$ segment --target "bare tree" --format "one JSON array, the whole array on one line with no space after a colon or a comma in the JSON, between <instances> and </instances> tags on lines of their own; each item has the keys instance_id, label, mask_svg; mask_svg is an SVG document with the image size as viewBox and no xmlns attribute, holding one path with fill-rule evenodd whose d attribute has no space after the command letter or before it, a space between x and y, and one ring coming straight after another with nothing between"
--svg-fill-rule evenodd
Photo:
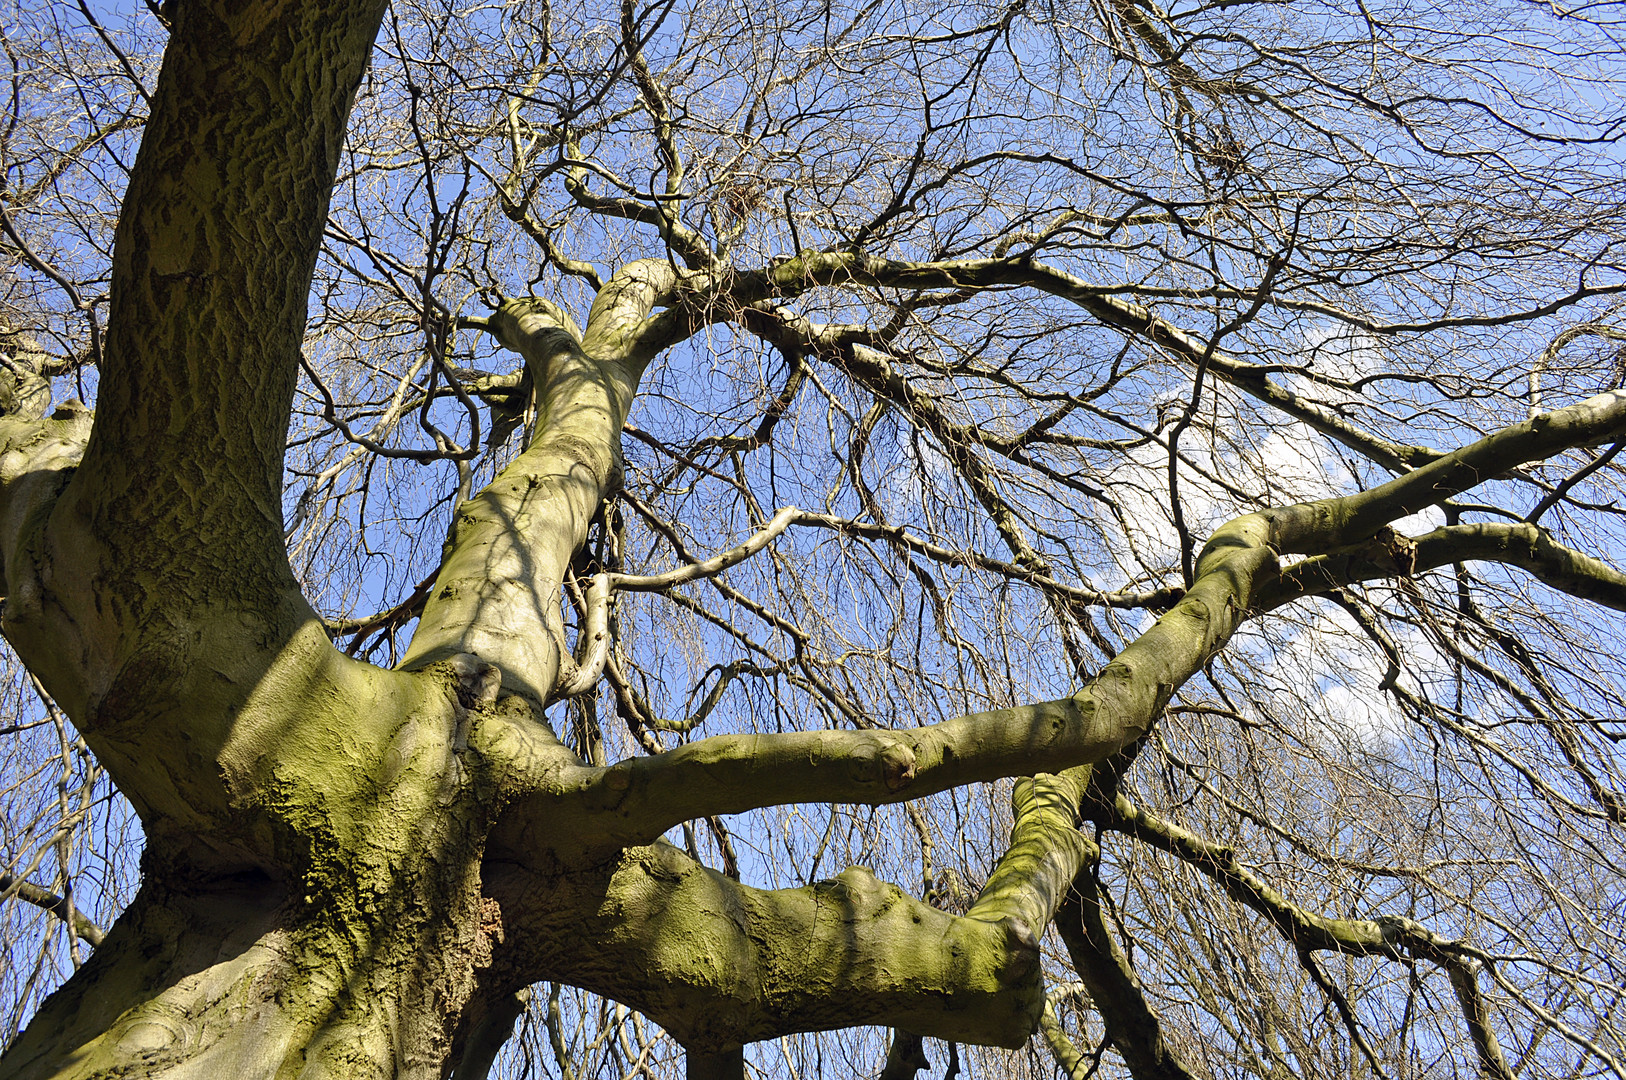
<instances>
[{"instance_id":1,"label":"bare tree","mask_svg":"<svg viewBox=\"0 0 1626 1080\"><path fill-rule=\"evenodd\" d=\"M1621 23L1609 8L1349 2L889 5L656 3L164 3L123 21L46 0L4 26L11 82L0 152L0 535L10 687L0 721L4 1075L654 1076L957 1075L1626 1077L1623 722L1622 347Z\"/></svg>"}]
</instances>

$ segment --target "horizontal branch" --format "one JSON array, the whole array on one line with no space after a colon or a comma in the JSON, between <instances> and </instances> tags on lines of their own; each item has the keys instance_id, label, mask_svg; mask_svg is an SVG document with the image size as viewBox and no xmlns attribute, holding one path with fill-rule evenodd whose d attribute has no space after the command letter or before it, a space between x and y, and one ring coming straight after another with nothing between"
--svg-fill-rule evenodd
<instances>
[{"instance_id":1,"label":"horizontal branch","mask_svg":"<svg viewBox=\"0 0 1626 1080\"><path fill-rule=\"evenodd\" d=\"M1256 576L1275 565L1257 514L1236 527L1256 536L1226 547L1200 564L1203 572L1187 596L1076 694L1050 701L978 713L915 729L724 734L690 743L665 753L623 761L607 769L565 768L538 779L537 804L527 813L581 817L572 831L587 841L617 845L646 843L683 821L789 803L834 802L877 804L917 798L974 782L1063 770L1100 761L1143 735L1173 692L1221 647L1239 623Z\"/></svg>"},{"instance_id":2,"label":"horizontal branch","mask_svg":"<svg viewBox=\"0 0 1626 1080\"><path fill-rule=\"evenodd\" d=\"M654 575L637 575L617 573L607 575L612 587L623 591L640 592L657 591L714 576L761 551L792 524L801 522L808 516L796 506L789 506L782 509L762 528L741 544L709 559L693 563Z\"/></svg>"},{"instance_id":3,"label":"horizontal branch","mask_svg":"<svg viewBox=\"0 0 1626 1080\"><path fill-rule=\"evenodd\" d=\"M104 938L104 931L93 921L72 905L68 897L57 895L32 883L8 873L0 872L0 899L16 898L38 907L68 923L73 934L93 947L99 946Z\"/></svg>"},{"instance_id":4,"label":"horizontal branch","mask_svg":"<svg viewBox=\"0 0 1626 1080\"><path fill-rule=\"evenodd\" d=\"M1018 783L1012 793L1013 825L1010 843L967 913L959 918L914 898L859 867L799 889L758 890L709 870L665 841L564 863L585 868L561 874L558 861L500 830L488 851L488 885L503 907L510 942L521 958L516 980L563 979L638 1008L658 1021L691 1049L717 1050L789 1033L882 1022L916 1035L1011 1047L1022 1045L1038 1025L1044 1002L1039 940L1094 845L1077 830L1088 772L1038 776ZM556 834L577 824L546 813L529 815L536 831ZM557 951L560 918L569 921L569 940L592 940L596 948ZM488 753L498 745L490 721L478 735ZM519 724L513 737L536 736L535 725ZM549 948L545 956L527 956L531 948Z\"/></svg>"},{"instance_id":5,"label":"horizontal branch","mask_svg":"<svg viewBox=\"0 0 1626 1080\"><path fill-rule=\"evenodd\" d=\"M1143 685L1121 666L1093 685L1104 705L1089 690L1075 697L976 714L908 731L874 730L721 735L692 742L665 753L629 759L605 769L551 766L537 778L538 792L510 812L535 820L571 821L570 827L556 826L556 836L572 837L589 848L647 843L684 821L790 803L837 802L879 804L919 797L969 783L1035 772L1037 763L1056 762L1058 767L1108 756L1124 741L1119 714L1149 715L1158 704L1156 687ZM1142 694L1147 700L1118 704L1114 694Z\"/></svg>"},{"instance_id":6,"label":"horizontal branch","mask_svg":"<svg viewBox=\"0 0 1626 1080\"><path fill-rule=\"evenodd\" d=\"M1442 527L1412 540L1392 534L1346 550L1308 558L1285 568L1278 583L1256 602L1260 610L1268 610L1300 597L1319 594L1356 582L1420 573L1453 563L1479 561L1496 562L1519 567L1556 590L1618 610L1626 611L1626 574L1597 559L1558 543L1544 528L1527 523L1477 523Z\"/></svg>"},{"instance_id":7,"label":"horizontal branch","mask_svg":"<svg viewBox=\"0 0 1626 1080\"><path fill-rule=\"evenodd\" d=\"M1008 919L993 921L943 912L857 867L799 888L762 891L706 868L669 843L659 842L620 853L606 865L573 873L533 873L513 864L493 865L486 885L505 911L506 961L520 964L516 980L546 979L571 983L628 1005L658 1022L689 1049L718 1051L791 1033L886 1023L920 1035L1017 1048L1034 1032L1045 1000L1037 935Z\"/></svg>"},{"instance_id":8,"label":"horizontal branch","mask_svg":"<svg viewBox=\"0 0 1626 1080\"><path fill-rule=\"evenodd\" d=\"M1137 608L1166 609L1185 595L1183 587L1173 586L1147 590L1103 591L1065 583L1025 567L974 551L946 548L915 535L902 526L890 526L804 511L794 523L828 529L842 535L891 542L945 565L977 568L1025 582L1074 603L1133 609Z\"/></svg>"}]
</instances>

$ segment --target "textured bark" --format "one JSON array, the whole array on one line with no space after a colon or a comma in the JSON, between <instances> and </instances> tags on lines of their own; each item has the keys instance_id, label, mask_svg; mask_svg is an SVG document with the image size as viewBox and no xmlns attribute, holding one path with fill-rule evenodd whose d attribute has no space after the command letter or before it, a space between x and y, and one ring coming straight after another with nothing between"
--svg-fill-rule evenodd
<instances>
[{"instance_id":1,"label":"textured bark","mask_svg":"<svg viewBox=\"0 0 1626 1080\"><path fill-rule=\"evenodd\" d=\"M451 1043L448 1019L457 1016L472 986L472 970L490 944L480 939L479 900L468 861L395 859L388 880L355 880L348 872L331 881L277 880L252 872L204 878L193 868L160 867L149 854L145 887L83 969L49 1000L4 1060L5 1075L21 1077L129 1075L156 1076L439 1076ZM436 849L462 848L442 841Z\"/></svg>"},{"instance_id":2,"label":"textured bark","mask_svg":"<svg viewBox=\"0 0 1626 1080\"><path fill-rule=\"evenodd\" d=\"M78 470L7 567L6 636L82 731L159 843L211 831L255 796L244 775L259 745L283 737L288 716L275 679L303 679L321 628L290 573L280 534L281 461L309 281L350 102L382 5L367 1L289 6L188 4L180 9L119 226L97 422Z\"/></svg>"},{"instance_id":3,"label":"textured bark","mask_svg":"<svg viewBox=\"0 0 1626 1080\"><path fill-rule=\"evenodd\" d=\"M582 331L548 301L510 300L480 325L527 362L537 400L528 447L495 481L458 508L447 554L400 672L341 656L296 586L282 543L279 476L309 287L349 104L383 8L377 0L237 4L182 0L119 229L97 419L73 402L49 411L25 364L0 382L0 544L6 598L3 628L139 812L149 840L141 895L0 1062L5 1076L438 1076L460 1048L472 1068L491 1054L519 989L541 979L573 983L643 1010L695 1051L694 1075L738 1074L744 1042L869 1022L954 1040L1020 1046L1044 1008L1037 942L1092 850L1075 829L1088 767L1143 737L1174 693L1223 647L1251 609L1386 565L1371 550L1387 523L1532 459L1626 433L1626 394L1603 395L1443 455L1425 448L1361 444L1377 461L1422 467L1368 493L1246 515L1222 527L1204 548L1185 596L1074 695L912 729L720 736L603 769L580 761L542 721L541 707L573 680L559 608L562 578L603 499L620 481L619 433L650 358L703 321L826 281L931 289L1019 283L1073 300L1115 326L1147 316L1022 259L922 265L813 254L756 275L644 259L621 268L601 290ZM1018 775L1012 841L968 915L953 917L856 868L799 889L756 890L707 869L657 838L684 820L800 801L891 803L982 780ZM1440 558L1495 557L1618 602L1623 583L1528 526L1422 538ZM1333 551L1349 556L1314 578L1280 584L1280 555ZM1393 951L1390 929L1351 922L1328 929L1345 951ZM1344 441L1359 439L1338 417L1277 402ZM1211 369L1240 383L1252 377L1219 356ZM1154 326L1178 354L1198 345Z\"/></svg>"},{"instance_id":4,"label":"textured bark","mask_svg":"<svg viewBox=\"0 0 1626 1080\"><path fill-rule=\"evenodd\" d=\"M609 865L567 872L488 864L486 882L505 912L514 912L498 974L568 982L614 998L651 1016L687 1047L710 1053L785 1034L887 1022L924 1034L994 1045L1020 1046L1032 1031L1043 1002L1036 937L1011 921L951 916L856 867L799 889L761 890L739 884L664 843L628 850Z\"/></svg>"},{"instance_id":5,"label":"textured bark","mask_svg":"<svg viewBox=\"0 0 1626 1080\"><path fill-rule=\"evenodd\" d=\"M200 823L189 843L149 845L142 894L81 971L50 1000L4 1061L19 1076L96 1075L119 1064L140 1063L146 1075L199 1075L224 1068L227 1075L278 1075L296 1064L309 1076L438 1075L478 968L488 963L500 922L478 889L485 814L474 799L481 764L457 748L457 729L468 722L453 665L441 665L414 677L345 669L346 679L311 679L279 700L310 711L347 737L318 744L301 732L268 749L244 783L255 788L255 800L222 820Z\"/></svg>"},{"instance_id":6,"label":"textured bark","mask_svg":"<svg viewBox=\"0 0 1626 1080\"><path fill-rule=\"evenodd\" d=\"M54 511L41 558L59 611L36 626L8 618L8 633L56 695L72 715L87 717L106 710L112 723L136 681L186 669L200 623L260 654L266 637L285 638L303 615L281 540L281 464L308 290L351 100L383 7L376 1L180 6L118 228L97 424L80 472ZM50 656L77 661L71 673Z\"/></svg>"},{"instance_id":7,"label":"textured bark","mask_svg":"<svg viewBox=\"0 0 1626 1080\"><path fill-rule=\"evenodd\" d=\"M437 1075L476 965L485 961L478 873L484 827L459 729L467 720L457 673L445 664L416 675L390 674L339 656L296 586L283 550L280 517L281 460L308 290L347 114L383 5L359 3L181 5L119 229L97 423L71 402L41 421L22 413L0 420L0 498L8 638L67 713L141 816L149 839L142 894L79 973L48 1002L0 1067L8 1076L197 1074Z\"/></svg>"}]
</instances>

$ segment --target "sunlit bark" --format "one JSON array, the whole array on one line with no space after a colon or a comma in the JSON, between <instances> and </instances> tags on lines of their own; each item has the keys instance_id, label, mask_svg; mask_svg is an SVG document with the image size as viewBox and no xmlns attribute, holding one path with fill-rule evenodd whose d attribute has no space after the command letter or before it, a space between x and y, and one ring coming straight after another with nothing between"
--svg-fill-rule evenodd
<instances>
[{"instance_id":1,"label":"sunlit bark","mask_svg":"<svg viewBox=\"0 0 1626 1080\"><path fill-rule=\"evenodd\" d=\"M1080 237L1144 227L1188 231L1189 207L1137 198L1122 215L1013 210L994 236L913 259L872 254L932 246L887 232L915 204L992 160L1038 168L1052 158L1014 150L939 169L923 136L864 226L805 246L785 187L786 247L733 246L769 197L740 173L695 211L683 124L699 122L645 55L660 35L630 1L619 8L610 81L569 118L532 128L549 48L495 121L425 127L433 96L409 81L404 109L433 213L421 269L329 216L350 111L385 10L376 0L241 5L185 0L161 7L170 39L118 223L94 406L52 399L45 354L6 327L0 402L0 534L6 638L139 815L148 842L140 893L105 934L62 893L7 872L0 887L60 916L94 951L0 1058L6 1077L131 1075L313 1077L485 1075L539 981L582 988L638 1010L686 1048L690 1076L744 1076L746 1044L869 1024L897 1031L885 1076L917 1072L923 1038L1018 1049L1042 1028L1065 1072L1087 1067L1046 995L1045 933L1054 922L1114 1051L1136 1078L1186 1078L1200 1071L1110 913L1108 834L1191 871L1277 936L1367 1063L1379 1064L1361 1015L1316 954L1433 966L1450 985L1463 1038L1486 1076L1515 1076L1500 1028L1511 1005L1618 1073L1618 1052L1507 981L1500 956L1407 916L1321 913L1220 842L1099 785L1098 767L1146 751L1221 805L1210 775L1157 743L1181 707L1236 719L1239 746L1276 721L1266 696L1239 706L1216 674L1247 625L1315 595L1337 599L1391 669L1378 690L1499 761L1542 797L1618 823L1621 799L1539 664L1476 610L1463 563L1511 566L1570 596L1626 611L1626 574L1578 547L1546 513L1609 512L1572 496L1614 449L1542 492L1524 519L1461 522L1466 493L1496 491L1569 452L1626 439L1626 392L1611 390L1506 426L1434 425L1437 447L1371 409L1317 399L1317 384L1355 395L1361 380L1244 358L1231 343L1264 310L1326 316L1377 338L1486 323L1481 315L1382 321L1291 291L1299 221L1269 200L1226 193L1250 168L1239 148L1192 120L1193 102L1273 97L1202 75L1172 42L1174 17L1126 3L1096 14L1171 106L1175 153L1213 195L1200 225L1281 217L1253 251L1258 281L1199 289L1091 281L1067 263ZM339 444L458 472L439 563L407 599L372 619L324 621L297 582L283 525L284 456L300 372ZM923 864L918 897L856 865L762 889L743 882L724 817L809 804L874 807L910 801ZM1182 465L1181 434L1203 431L1215 379L1242 401L1360 458L1343 493L1300 500ZM383 405L340 386L309 355L307 308L324 242L355 255L354 278L412 309L414 360ZM787 366L742 437L719 428L685 451L630 422L641 394L681 399L702 381L646 387L658 360L710 332L766 344ZM731 582L735 567L788 568L826 539L873 543L897 559L882 592L914 589L919 607L873 634L826 632L790 599L774 610ZM740 651L684 719L657 717L620 616L634 595L659 595ZM1501 690L1556 740L1557 783L1483 734L1403 672L1395 624L1438 638L1412 652ZM922 799L1002 780L1011 784L1010 825L963 896L936 874ZM805 510L758 498L744 456L769 447L807 385L825 397L834 486L799 477ZM741 505L748 540L696 554L658 508L621 493L628 432L658 452L645 482L677 500L713 481ZM451 263L463 201L477 174L494 181L501 213L543 252L530 283ZM996 614L1034 620L1068 673L1046 696L1008 692L1040 646L1003 624L958 628L943 567L988 575ZM572 258L532 203L543 180L556 181L573 214L650 230L666 250L596 263ZM1072 318L1122 344L1099 388L1062 374L1021 375L1021 349ZM911 693L855 689L846 662L932 622L958 663L923 667ZM728 684L741 677L792 688L806 714L761 716L719 735L700 730ZM1457 605L1417 601L1416 627L1354 603L1348 588L1455 571ZM631 182L594 157L589 137L627 115L646 119L655 168ZM1096 569L1148 564L1134 546L1160 534L1129 495L1162 471L1174 556L1103 585ZM1144 424L1112 398L1123 367L1178 373ZM978 356L975 332L939 356L928 312L960 309L988 344L1013 325L1011 356ZM460 448L428 418L446 396L490 420L491 445ZM395 631L417 619L405 651L390 668L339 651L333 636ZM889 415L919 489L861 465ZM1090 564L1037 505L1041 494L1099 531L1106 557ZM629 509L679 567L645 574L627 568ZM1615 283L1564 287L1505 316L1511 325L1609 294ZM605 762L600 680L639 754ZM720 872L664 838L698 822L727 854ZM1047 465L1043 448L1110 451L1125 474ZM1228 305L1201 333L1155 306L1163 300ZM454 312L435 290L449 273L485 299L489 314ZM1024 420L958 397L969 384L1022 398ZM521 362L510 376L463 368L454 344ZM1199 516L1178 492L1196 476L1232 498ZM1292 829L1226 805L1246 828L1307 850ZM435 448L402 450L389 442L414 409ZM1411 537L1395 531L1409 515L1446 507L1448 522ZM590 286L591 307L578 327L558 275ZM1069 434L1062 421L1094 409L1118 429ZM490 131L501 131L507 171L475 160ZM56 281L6 218L16 261ZM1486 641L1519 666L1519 682L1477 655ZM460 162L465 192L443 203L446 162ZM973 305L1010 294L1031 299L991 317ZM1367 878L1413 880L1422 871L1361 868ZM674 658L694 643L645 633ZM683 587L721 596L721 616ZM569 732L547 712L569 698Z\"/></svg>"}]
</instances>

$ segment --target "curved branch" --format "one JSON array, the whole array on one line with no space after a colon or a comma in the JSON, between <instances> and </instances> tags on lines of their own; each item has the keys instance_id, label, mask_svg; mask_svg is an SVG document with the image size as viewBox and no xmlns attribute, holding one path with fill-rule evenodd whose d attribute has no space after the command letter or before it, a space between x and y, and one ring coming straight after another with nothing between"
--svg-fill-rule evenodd
<instances>
[{"instance_id":1,"label":"curved branch","mask_svg":"<svg viewBox=\"0 0 1626 1080\"><path fill-rule=\"evenodd\" d=\"M1040 1021L1040 1031L1055 1060L1068 1080L1086 1080L1091 1074L1083 1055L1065 1031L1056 1012L1053 1000L1047 1000Z\"/></svg>"},{"instance_id":2,"label":"curved branch","mask_svg":"<svg viewBox=\"0 0 1626 1080\"><path fill-rule=\"evenodd\" d=\"M914 1080L917 1073L930 1067L930 1060L925 1056L922 1037L901 1031L894 1031L878 1080Z\"/></svg>"},{"instance_id":3,"label":"curved branch","mask_svg":"<svg viewBox=\"0 0 1626 1080\"><path fill-rule=\"evenodd\" d=\"M644 365L626 360L617 346L649 313L634 263L631 282L614 280L598 298L585 335L565 312L549 302L535 299L507 301L485 321L485 329L524 359L532 375L537 405L530 444L496 479L457 508L448 551L402 665L414 669L462 653L474 654L502 670L505 687L542 706L553 689L564 653L560 590L571 556L581 543L604 495L621 483L619 432Z\"/></svg>"},{"instance_id":4,"label":"curved branch","mask_svg":"<svg viewBox=\"0 0 1626 1080\"><path fill-rule=\"evenodd\" d=\"M62 404L50 416L34 420L28 414L49 404L49 389L31 389L20 378L11 404L27 412L0 416L0 586L6 603L0 613L7 638L70 716L84 716L86 689L83 670L74 665L75 653L64 646L65 632L46 618L46 598L50 590L49 567L40 560L41 538L60 495L79 465L92 429L92 413L77 401Z\"/></svg>"},{"instance_id":5,"label":"curved branch","mask_svg":"<svg viewBox=\"0 0 1626 1080\"><path fill-rule=\"evenodd\" d=\"M757 890L708 869L666 842L564 864L592 867L576 875L558 873L558 863L534 849L495 844L503 860L490 877L523 965L516 979L562 978L631 1005L655 1018L689 1048L712 1052L787 1033L882 1022L910 1033L1002 1046L1020 1046L1037 1027L1044 1002L1039 938L1094 846L1076 830L1089 772L1032 777L1015 785L1011 843L965 916L955 916L917 900L859 867L799 889ZM542 957L522 955L545 942L594 941L596 949L569 949ZM553 920L573 920L568 933Z\"/></svg>"},{"instance_id":6,"label":"curved branch","mask_svg":"<svg viewBox=\"0 0 1626 1080\"><path fill-rule=\"evenodd\" d=\"M723 735L690 743L667 753L626 761L605 770L572 770L539 778L538 796L558 814L583 814L582 835L625 843L647 842L685 820L800 802L825 801L876 804L923 796L967 783L1092 764L1128 745L1147 731L1171 695L1227 643L1235 629L1277 582L1279 554L1345 547L1372 538L1390 521L1446 499L1525 461L1618 436L1626 429L1626 392L1611 392L1502 430L1370 491L1244 515L1217 530L1198 559L1194 584L1184 598L1127 647L1101 673L1069 698L974 714L915 729Z\"/></svg>"},{"instance_id":7,"label":"curved branch","mask_svg":"<svg viewBox=\"0 0 1626 1080\"><path fill-rule=\"evenodd\" d=\"M1012 792L1013 829L1007 846L966 916L992 922L1005 920L1033 939L1035 949L1040 935L1054 916L1083 865L1098 849L1078 831L1080 807L1090 778L1090 769L1077 769L1058 774L1043 774L1018 780Z\"/></svg>"},{"instance_id":8,"label":"curved branch","mask_svg":"<svg viewBox=\"0 0 1626 1080\"><path fill-rule=\"evenodd\" d=\"M1531 511L1524 520L1535 525L1547 511L1564 499L1573 488L1582 480L1607 464L1626 446L1626 440L1618 440L1611 446L1553 488Z\"/></svg>"},{"instance_id":9,"label":"curved branch","mask_svg":"<svg viewBox=\"0 0 1626 1080\"><path fill-rule=\"evenodd\" d=\"M1534 524L1479 523L1441 527L1414 540L1392 535L1348 549L1308 558L1284 569L1279 582L1255 601L1260 610L1269 610L1300 597L1323 593L1355 582L1418 573L1459 562L1488 561L1521 567L1543 583L1561 592L1626 612L1626 575L1608 564L1556 542L1546 530Z\"/></svg>"},{"instance_id":10,"label":"curved branch","mask_svg":"<svg viewBox=\"0 0 1626 1080\"><path fill-rule=\"evenodd\" d=\"M716 575L759 552L803 515L799 508L791 506L780 510L768 524L741 544L712 558L654 575L644 576L607 572L596 574L586 596L586 607L574 671L562 671L554 696L561 699L589 691L599 682L610 648L609 615L613 589L634 592L658 591Z\"/></svg>"}]
</instances>

